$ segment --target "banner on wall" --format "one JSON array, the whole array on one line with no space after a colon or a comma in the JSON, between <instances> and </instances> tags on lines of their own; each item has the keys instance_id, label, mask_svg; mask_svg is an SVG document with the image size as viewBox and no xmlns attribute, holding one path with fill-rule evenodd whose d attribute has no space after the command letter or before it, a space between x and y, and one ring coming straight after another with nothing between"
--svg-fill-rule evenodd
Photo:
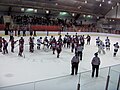
<instances>
[{"instance_id":1,"label":"banner on wall","mask_svg":"<svg viewBox=\"0 0 120 90\"><path fill-rule=\"evenodd\" d=\"M4 22L5 23L10 23L11 21L11 16L3 16Z\"/></svg>"}]
</instances>

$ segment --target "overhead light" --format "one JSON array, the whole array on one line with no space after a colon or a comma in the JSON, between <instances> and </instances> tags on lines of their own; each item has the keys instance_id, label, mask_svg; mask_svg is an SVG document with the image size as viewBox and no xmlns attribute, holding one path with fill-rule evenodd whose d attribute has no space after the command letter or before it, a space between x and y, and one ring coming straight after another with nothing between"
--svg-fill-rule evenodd
<instances>
[{"instance_id":1,"label":"overhead light","mask_svg":"<svg viewBox=\"0 0 120 90\"><path fill-rule=\"evenodd\" d=\"M46 14L49 14L49 10L46 10Z\"/></svg>"},{"instance_id":2,"label":"overhead light","mask_svg":"<svg viewBox=\"0 0 120 90\"><path fill-rule=\"evenodd\" d=\"M91 15L87 15L87 17L91 17Z\"/></svg>"},{"instance_id":3,"label":"overhead light","mask_svg":"<svg viewBox=\"0 0 120 90\"><path fill-rule=\"evenodd\" d=\"M57 6L58 4L59 3L54 4Z\"/></svg>"},{"instance_id":4,"label":"overhead light","mask_svg":"<svg viewBox=\"0 0 120 90\"><path fill-rule=\"evenodd\" d=\"M100 2L99 6L101 7L102 5Z\"/></svg>"},{"instance_id":5,"label":"overhead light","mask_svg":"<svg viewBox=\"0 0 120 90\"><path fill-rule=\"evenodd\" d=\"M83 15L83 17L86 17L86 15Z\"/></svg>"},{"instance_id":6,"label":"overhead light","mask_svg":"<svg viewBox=\"0 0 120 90\"><path fill-rule=\"evenodd\" d=\"M78 1L75 0L74 2L76 3Z\"/></svg>"},{"instance_id":7,"label":"overhead light","mask_svg":"<svg viewBox=\"0 0 120 90\"><path fill-rule=\"evenodd\" d=\"M112 0L109 0L108 3L109 4L113 3L110 1Z\"/></svg>"},{"instance_id":8,"label":"overhead light","mask_svg":"<svg viewBox=\"0 0 120 90\"><path fill-rule=\"evenodd\" d=\"M115 21L114 19L113 22Z\"/></svg>"},{"instance_id":9,"label":"overhead light","mask_svg":"<svg viewBox=\"0 0 120 90\"><path fill-rule=\"evenodd\" d=\"M111 21L111 20L112 19L108 20Z\"/></svg>"},{"instance_id":10,"label":"overhead light","mask_svg":"<svg viewBox=\"0 0 120 90\"><path fill-rule=\"evenodd\" d=\"M34 9L34 12L37 13L37 9Z\"/></svg>"},{"instance_id":11,"label":"overhead light","mask_svg":"<svg viewBox=\"0 0 120 90\"><path fill-rule=\"evenodd\" d=\"M98 1L102 1L100 0L95 0Z\"/></svg>"},{"instance_id":12,"label":"overhead light","mask_svg":"<svg viewBox=\"0 0 120 90\"><path fill-rule=\"evenodd\" d=\"M119 6L119 3L117 3L117 6Z\"/></svg>"},{"instance_id":13,"label":"overhead light","mask_svg":"<svg viewBox=\"0 0 120 90\"><path fill-rule=\"evenodd\" d=\"M26 10L23 8L21 8L21 11L24 12Z\"/></svg>"},{"instance_id":14,"label":"overhead light","mask_svg":"<svg viewBox=\"0 0 120 90\"><path fill-rule=\"evenodd\" d=\"M60 12L59 14L62 16L69 14L66 12Z\"/></svg>"},{"instance_id":15,"label":"overhead light","mask_svg":"<svg viewBox=\"0 0 120 90\"><path fill-rule=\"evenodd\" d=\"M102 2L105 2L105 0L102 0Z\"/></svg>"},{"instance_id":16,"label":"overhead light","mask_svg":"<svg viewBox=\"0 0 120 90\"><path fill-rule=\"evenodd\" d=\"M75 16L75 13L72 13L72 16Z\"/></svg>"},{"instance_id":17,"label":"overhead light","mask_svg":"<svg viewBox=\"0 0 120 90\"><path fill-rule=\"evenodd\" d=\"M85 3L88 3L86 0L85 1Z\"/></svg>"},{"instance_id":18,"label":"overhead light","mask_svg":"<svg viewBox=\"0 0 120 90\"><path fill-rule=\"evenodd\" d=\"M99 16L97 16L97 19L99 19Z\"/></svg>"},{"instance_id":19,"label":"overhead light","mask_svg":"<svg viewBox=\"0 0 120 90\"><path fill-rule=\"evenodd\" d=\"M29 13L34 11L34 9L33 8L29 8L24 11Z\"/></svg>"}]
</instances>

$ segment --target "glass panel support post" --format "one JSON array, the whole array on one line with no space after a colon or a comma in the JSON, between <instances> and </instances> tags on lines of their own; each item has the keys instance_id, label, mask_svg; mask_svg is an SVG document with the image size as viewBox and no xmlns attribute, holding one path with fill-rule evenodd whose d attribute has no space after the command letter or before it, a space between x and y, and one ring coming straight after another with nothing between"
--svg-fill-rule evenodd
<instances>
[{"instance_id":1,"label":"glass panel support post","mask_svg":"<svg viewBox=\"0 0 120 90\"><path fill-rule=\"evenodd\" d=\"M111 67L109 67L109 70L107 78L105 90L108 90L109 83L110 77L110 71Z\"/></svg>"},{"instance_id":2,"label":"glass panel support post","mask_svg":"<svg viewBox=\"0 0 120 90\"><path fill-rule=\"evenodd\" d=\"M119 90L120 82L120 74L119 72L119 77L118 81L117 90Z\"/></svg>"}]
</instances>

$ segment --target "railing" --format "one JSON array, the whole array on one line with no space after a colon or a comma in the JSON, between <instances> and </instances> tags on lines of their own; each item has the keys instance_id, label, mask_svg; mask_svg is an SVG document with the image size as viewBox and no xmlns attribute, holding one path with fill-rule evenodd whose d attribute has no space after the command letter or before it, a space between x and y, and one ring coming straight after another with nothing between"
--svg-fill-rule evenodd
<instances>
[{"instance_id":1,"label":"railing","mask_svg":"<svg viewBox=\"0 0 120 90\"><path fill-rule=\"evenodd\" d=\"M99 76L94 78L91 77L91 70L83 72L81 72L77 75L71 76L72 75L67 75L59 77L52 78L44 80L43 80L32 82L21 84L11 86L1 87L0 86L0 90L118 90L120 89L119 85L120 87L120 64L118 65L112 66L101 68L99 71Z\"/></svg>"}]
</instances>

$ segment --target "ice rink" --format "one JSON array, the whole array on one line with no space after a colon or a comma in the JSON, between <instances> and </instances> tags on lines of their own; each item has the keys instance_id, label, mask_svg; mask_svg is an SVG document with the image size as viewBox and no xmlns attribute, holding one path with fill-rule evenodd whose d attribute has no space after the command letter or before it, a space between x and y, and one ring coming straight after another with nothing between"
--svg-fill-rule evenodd
<instances>
[{"instance_id":1,"label":"ice rink","mask_svg":"<svg viewBox=\"0 0 120 90\"><path fill-rule=\"evenodd\" d=\"M71 53L71 50L67 48L62 48L62 51L60 55L60 58L57 58L56 54L54 55L53 55L51 50L48 50L46 51L41 48L41 50L37 50L36 46L35 44L35 49L34 53L30 53L29 50L29 45L25 45L24 48L25 49L24 52L25 58L23 57L19 57L18 54L18 47L15 48L15 53L11 53L10 50L10 42L9 44L9 53L4 55L1 52L0 55L0 87L8 86L13 85L19 84L32 82L46 79L53 78L61 76L65 76L67 77L62 77L57 79L53 79L49 81L45 81L39 82L36 84L36 87L33 85L35 83L31 83L25 86L26 88L22 89L20 89L20 87L16 89L11 88L13 89L0 88L0 90L33 90L34 90L34 88L37 88L35 90L76 90L76 86L78 81L78 75L76 76L71 76L71 59L74 55L74 53ZM102 83L98 86L104 88L103 85L105 85L106 81L105 80L106 78L103 79L104 76L107 76L108 68L105 68L104 67L112 66L115 65L120 64L120 49L118 52L116 57L113 57L113 44L117 43L118 41L120 46L120 36L116 35L98 34L100 35L94 34L90 34L91 36L91 45L86 45L85 43L85 47L83 53L83 59L79 64L79 73L81 72L89 71L83 74L82 76L82 80L83 84L89 84L87 86L87 87L85 85L83 86L87 88L84 88L80 90L104 90L97 87L96 88L98 89L96 89L90 86L97 86L97 82ZM106 51L106 54L105 55L101 54L99 54L100 60L101 58L101 63L100 68L103 68L100 73L100 77L96 78L91 78L91 71L90 71L87 70L91 70L91 61L94 56L94 53L97 52L98 49L96 45L95 44L95 39L99 36L102 41L106 41L105 40L108 35L111 43L111 49L110 51ZM24 37L25 41L25 44L28 44L28 36ZM9 40L9 36L2 36L6 38L5 39ZM36 38L35 36L35 43L37 39L41 36L37 36ZM15 40L17 40L21 37L15 37ZM57 89L57 86L55 86L56 84L60 87ZM116 89L112 88L108 90L114 90ZM64 85L65 82L70 82L65 84ZM71 86L71 83L73 83L73 86ZM15 46L16 46L19 44L17 43ZM54 88L52 89L51 87L53 86ZM120 71L120 68L116 69L118 70L119 69ZM58 80L59 80L59 82L55 81ZM27 88L28 86L30 88L28 89ZM59 36L55 36L56 38ZM43 38L45 37L43 36L42 36ZM86 33L85 36L86 38ZM49 35L48 38L50 37ZM89 77L89 82L88 80Z\"/></svg>"}]
</instances>

